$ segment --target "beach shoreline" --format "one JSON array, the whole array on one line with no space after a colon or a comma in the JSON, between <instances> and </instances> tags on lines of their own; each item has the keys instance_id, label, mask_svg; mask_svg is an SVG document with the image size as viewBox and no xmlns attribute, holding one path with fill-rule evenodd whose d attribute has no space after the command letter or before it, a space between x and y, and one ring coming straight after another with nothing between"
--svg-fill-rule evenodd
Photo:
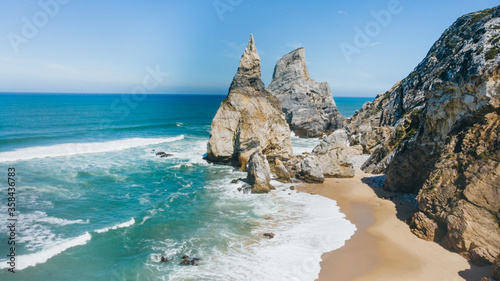
<instances>
[{"instance_id":1,"label":"beach shoreline","mask_svg":"<svg viewBox=\"0 0 500 281\"><path fill-rule=\"evenodd\" d=\"M321 269L318 280L413 280L478 280L491 274L491 266L481 267L472 265L464 258L456 253L450 252L436 243L422 240L412 234L408 226L404 221L415 208L407 202L396 199L390 200L382 199L382 195L387 198L393 194L369 186L361 180L369 175L357 170L355 178L343 179L329 178L322 184L305 184L297 187L299 191L315 194L335 200L347 219L356 225L357 230L353 236L340 248L322 255Z\"/></svg>"}]
</instances>

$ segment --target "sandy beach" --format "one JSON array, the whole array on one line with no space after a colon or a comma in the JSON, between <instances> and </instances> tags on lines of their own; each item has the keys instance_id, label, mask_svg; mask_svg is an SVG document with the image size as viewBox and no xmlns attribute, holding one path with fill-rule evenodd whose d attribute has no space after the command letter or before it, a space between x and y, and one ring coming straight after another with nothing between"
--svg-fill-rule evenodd
<instances>
[{"instance_id":1,"label":"sandy beach","mask_svg":"<svg viewBox=\"0 0 500 281\"><path fill-rule=\"evenodd\" d=\"M336 201L341 210L352 223L358 228L352 238L346 242L345 246L337 250L322 255L321 270L318 280L410 280L478 280L491 274L491 267L479 267L469 264L466 259L455 253L448 251L436 243L422 240L413 235L404 220L409 216L414 208L409 204L395 199L391 200L381 199L393 195L378 188L372 188L361 180L368 176L359 170L354 178L346 179L326 179L323 184L309 185L304 185L299 188L300 191L316 194L327 197Z\"/></svg>"}]
</instances>

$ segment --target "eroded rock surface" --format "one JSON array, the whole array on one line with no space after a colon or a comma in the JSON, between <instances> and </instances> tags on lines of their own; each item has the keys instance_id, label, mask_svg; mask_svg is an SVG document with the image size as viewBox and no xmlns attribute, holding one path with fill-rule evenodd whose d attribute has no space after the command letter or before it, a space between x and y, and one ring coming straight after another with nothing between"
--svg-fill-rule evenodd
<instances>
[{"instance_id":1,"label":"eroded rock surface","mask_svg":"<svg viewBox=\"0 0 500 281\"><path fill-rule=\"evenodd\" d=\"M252 193L266 193L270 191L272 187L270 183L271 179L271 172L269 164L265 156L259 151L255 151L250 157L248 164L248 168L247 179L248 183L252 186Z\"/></svg>"},{"instance_id":2,"label":"eroded rock surface","mask_svg":"<svg viewBox=\"0 0 500 281\"><path fill-rule=\"evenodd\" d=\"M322 135L343 127L345 118L341 115L336 106L332 96L329 84L326 82L318 83L309 77L308 71L305 59L305 48L300 48L289 53L279 60L276 65L274 70L273 79L268 88L281 102L282 108L291 129L297 136L304 137L321 137Z\"/></svg>"},{"instance_id":3,"label":"eroded rock surface","mask_svg":"<svg viewBox=\"0 0 500 281\"><path fill-rule=\"evenodd\" d=\"M439 242L445 247L461 254L477 264L492 263L500 252L500 166L499 122L500 102L500 8L496 7L460 17L451 27L447 29L412 73L387 92L378 96L373 102L365 104L362 110L351 119L348 127L351 143L362 145L364 150L374 154L363 166L366 171L386 173L384 188L392 191L418 193L419 208L409 221L412 231L421 238Z\"/></svg>"},{"instance_id":4,"label":"eroded rock surface","mask_svg":"<svg viewBox=\"0 0 500 281\"><path fill-rule=\"evenodd\" d=\"M279 100L266 90L261 78L260 59L255 46L252 35L246 49L241 58L238 70L231 84L227 98L222 102L212 122L211 135L208 144L207 160L219 163L228 163L240 166L244 169L251 155L259 150L270 159L278 156L287 160L292 154L290 130L282 112Z\"/></svg>"}]
</instances>

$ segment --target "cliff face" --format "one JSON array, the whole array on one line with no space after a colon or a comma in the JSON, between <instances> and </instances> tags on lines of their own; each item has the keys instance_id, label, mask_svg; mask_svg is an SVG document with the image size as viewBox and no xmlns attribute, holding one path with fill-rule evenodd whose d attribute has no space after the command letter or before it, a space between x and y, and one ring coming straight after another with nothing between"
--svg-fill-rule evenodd
<instances>
[{"instance_id":1,"label":"cliff face","mask_svg":"<svg viewBox=\"0 0 500 281\"><path fill-rule=\"evenodd\" d=\"M477 263L491 263L500 252L500 196L500 156L498 116L500 111L500 6L483 11L469 14L458 19L433 46L427 55L411 74L387 92L379 96L354 116L349 125L352 142L363 145L364 151L374 152L363 168L369 171L386 173L385 189L394 191L418 193L419 210L409 221L414 233L425 239L438 241L447 248L457 251Z\"/></svg>"},{"instance_id":2,"label":"cliff face","mask_svg":"<svg viewBox=\"0 0 500 281\"><path fill-rule=\"evenodd\" d=\"M282 109L290 126L292 131L298 136L303 137L319 137L328 132L331 132L344 126L344 118L339 112L334 102L328 82L318 83L310 78L308 72L305 59L305 48L300 48L289 53L279 60L276 65L274 70L273 79L268 88L281 102Z\"/></svg>"},{"instance_id":3,"label":"cliff face","mask_svg":"<svg viewBox=\"0 0 500 281\"><path fill-rule=\"evenodd\" d=\"M417 197L419 204L419 211L410 218L410 225L413 232L421 238L434 241L441 241L446 248L454 250L465 255L478 264L492 263L500 252L500 237L499 233L500 209L500 128L499 107L492 111L488 108L474 116L464 119L452 130L438 155L438 159Z\"/></svg>"},{"instance_id":4,"label":"cliff face","mask_svg":"<svg viewBox=\"0 0 500 281\"><path fill-rule=\"evenodd\" d=\"M244 169L251 155L256 151L260 151L270 159L276 156L286 159L292 155L290 130L281 111L280 101L266 90L261 78L260 59L255 46L252 35L246 49L241 58L238 70L231 84L227 98L222 102L212 122L211 133L207 148L207 160L220 163L238 164Z\"/></svg>"}]
</instances>

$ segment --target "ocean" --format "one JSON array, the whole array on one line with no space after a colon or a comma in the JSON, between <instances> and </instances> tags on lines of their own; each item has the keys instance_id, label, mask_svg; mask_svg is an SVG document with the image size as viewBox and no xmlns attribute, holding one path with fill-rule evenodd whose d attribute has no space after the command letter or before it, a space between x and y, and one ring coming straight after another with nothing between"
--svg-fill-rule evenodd
<instances>
[{"instance_id":1,"label":"ocean","mask_svg":"<svg viewBox=\"0 0 500 281\"><path fill-rule=\"evenodd\" d=\"M0 280L314 280L319 274L321 254L341 247L354 234L355 226L345 219L333 200L291 190L290 185L272 181L277 190L265 195L245 194L237 190L243 183L231 183L232 179L243 178L247 175L229 166L210 164L203 160L210 131L211 121L225 95L153 95L1 94L0 113L0 193ZM334 98L342 114L349 116L370 98ZM293 138L294 153L310 151L320 140ZM182 255L200 259L197 266L180 265ZM265 232L275 233L273 240L262 237ZM158 151L174 155L167 158L157 156ZM168 258L169 262L159 262L162 256ZM8 203L15 203L15 210L9 208Z\"/></svg>"}]
</instances>

